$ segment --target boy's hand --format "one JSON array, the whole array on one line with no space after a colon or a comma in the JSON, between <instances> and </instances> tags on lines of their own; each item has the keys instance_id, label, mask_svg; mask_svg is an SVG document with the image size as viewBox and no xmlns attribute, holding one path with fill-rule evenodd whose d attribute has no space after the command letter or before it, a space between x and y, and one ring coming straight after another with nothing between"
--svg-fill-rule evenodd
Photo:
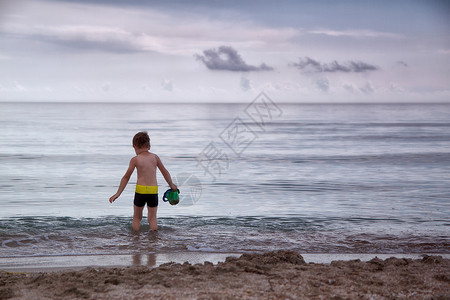
<instances>
[{"instance_id":1,"label":"boy's hand","mask_svg":"<svg viewBox=\"0 0 450 300\"><path fill-rule=\"evenodd\" d=\"M174 191L178 190L177 186L175 184L171 184L170 187L172 190L173 191Z\"/></svg>"},{"instance_id":2,"label":"boy's hand","mask_svg":"<svg viewBox=\"0 0 450 300\"><path fill-rule=\"evenodd\" d=\"M109 200L110 203L113 203L118 197L118 195L114 194L116 195L111 196Z\"/></svg>"}]
</instances>

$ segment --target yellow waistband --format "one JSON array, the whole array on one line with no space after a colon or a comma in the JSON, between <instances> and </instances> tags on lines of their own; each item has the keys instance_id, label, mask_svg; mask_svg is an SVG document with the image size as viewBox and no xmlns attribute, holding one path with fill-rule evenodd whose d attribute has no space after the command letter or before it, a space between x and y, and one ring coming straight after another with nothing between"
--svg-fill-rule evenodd
<instances>
[{"instance_id":1,"label":"yellow waistband","mask_svg":"<svg viewBox=\"0 0 450 300\"><path fill-rule=\"evenodd\" d=\"M136 185L136 193L143 194L157 194L158 192L158 186L150 186Z\"/></svg>"}]
</instances>

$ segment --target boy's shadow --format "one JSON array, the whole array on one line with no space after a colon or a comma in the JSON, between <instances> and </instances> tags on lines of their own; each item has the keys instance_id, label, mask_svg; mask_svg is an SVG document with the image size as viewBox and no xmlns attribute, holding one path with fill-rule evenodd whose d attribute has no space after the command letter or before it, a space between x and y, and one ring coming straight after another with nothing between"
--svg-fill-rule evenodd
<instances>
[{"instance_id":1,"label":"boy's shadow","mask_svg":"<svg viewBox=\"0 0 450 300\"><path fill-rule=\"evenodd\" d=\"M145 265L142 263L142 254L134 254L132 257L132 265L135 266L141 266ZM147 254L147 260L146 265L149 267L154 267L156 264L156 254Z\"/></svg>"},{"instance_id":2,"label":"boy's shadow","mask_svg":"<svg viewBox=\"0 0 450 300\"><path fill-rule=\"evenodd\" d=\"M142 225L140 232L132 232L132 243L134 249L139 249L138 251L145 252L143 253L150 251L151 246L159 240L158 232L150 231L149 225ZM140 266L147 265L149 267L154 267L156 264L156 254L152 253L146 254L147 258L146 265L145 263L145 258L143 263L143 258L144 254L138 253L132 255L132 266Z\"/></svg>"}]
</instances>

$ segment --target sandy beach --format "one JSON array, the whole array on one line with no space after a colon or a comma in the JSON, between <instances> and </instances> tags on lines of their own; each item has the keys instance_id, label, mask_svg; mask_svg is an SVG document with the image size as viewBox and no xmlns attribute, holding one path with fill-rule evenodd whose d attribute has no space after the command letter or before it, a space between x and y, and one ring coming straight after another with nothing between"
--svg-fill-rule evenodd
<instances>
[{"instance_id":1,"label":"sandy beach","mask_svg":"<svg viewBox=\"0 0 450 300\"><path fill-rule=\"evenodd\" d=\"M135 266L115 268L91 267L80 270L62 270L50 272L11 272L1 271L0 276L0 299L450 299L450 260L437 256L425 256L421 259L395 258L382 259L374 258L368 261L353 260L347 261L333 261L327 264L315 263L306 263L302 256L295 252L282 250L260 254L244 254L239 257L229 257L224 261L216 264L206 261L202 263L164 263L157 267Z\"/></svg>"}]
</instances>

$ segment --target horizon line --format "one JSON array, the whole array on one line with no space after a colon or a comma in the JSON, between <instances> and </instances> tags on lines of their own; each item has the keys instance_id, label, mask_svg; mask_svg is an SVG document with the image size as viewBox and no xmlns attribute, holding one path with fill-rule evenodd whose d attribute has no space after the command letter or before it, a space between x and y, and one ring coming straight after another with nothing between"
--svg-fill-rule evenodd
<instances>
[{"instance_id":1,"label":"horizon line","mask_svg":"<svg viewBox=\"0 0 450 300\"><path fill-rule=\"evenodd\" d=\"M216 104L220 105L227 104L250 104L255 98L250 101L175 101L135 101L137 100L129 101L63 101L41 100L0 100L0 104L173 104L177 105L184 104L203 104L212 105ZM330 101L323 102L319 101L315 102L311 101L298 102L292 101L277 101L271 100L278 104L293 105L291 104L312 105L333 105L348 104L365 105L384 104L382 105L399 104L450 104L450 101L433 101L429 102L423 101L368 101L363 102L353 101L344 101L328 102Z\"/></svg>"}]
</instances>

